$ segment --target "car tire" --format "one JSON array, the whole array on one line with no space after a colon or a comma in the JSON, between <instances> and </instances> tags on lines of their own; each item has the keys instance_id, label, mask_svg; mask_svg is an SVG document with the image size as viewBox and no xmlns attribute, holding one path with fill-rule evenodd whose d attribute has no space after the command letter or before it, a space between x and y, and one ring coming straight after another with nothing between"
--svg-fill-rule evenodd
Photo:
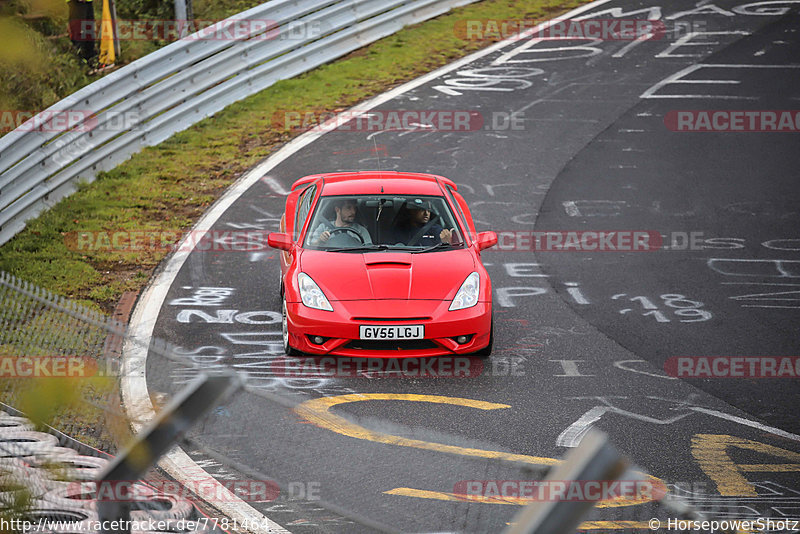
<instances>
[{"instance_id":1,"label":"car tire","mask_svg":"<svg viewBox=\"0 0 800 534\"><path fill-rule=\"evenodd\" d=\"M285 296L282 300L282 339L284 352L286 356L300 356L302 353L290 345L289 341L288 324L288 318L286 301Z\"/></svg>"},{"instance_id":2,"label":"car tire","mask_svg":"<svg viewBox=\"0 0 800 534\"><path fill-rule=\"evenodd\" d=\"M493 345L493 316L491 322L490 331L489 342L487 346L473 353L476 356L484 358L491 356Z\"/></svg>"}]
</instances>

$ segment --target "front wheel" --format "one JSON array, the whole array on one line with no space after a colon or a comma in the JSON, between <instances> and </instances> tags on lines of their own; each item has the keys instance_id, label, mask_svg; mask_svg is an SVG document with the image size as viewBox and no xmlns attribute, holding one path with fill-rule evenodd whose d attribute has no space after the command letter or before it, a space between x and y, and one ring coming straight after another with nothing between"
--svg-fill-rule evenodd
<instances>
[{"instance_id":1,"label":"front wheel","mask_svg":"<svg viewBox=\"0 0 800 534\"><path fill-rule=\"evenodd\" d=\"M298 356L302 354L301 352L291 346L289 342L288 319L288 315L286 301L285 296L282 300L282 335L283 347L284 353L288 356Z\"/></svg>"},{"instance_id":2,"label":"front wheel","mask_svg":"<svg viewBox=\"0 0 800 534\"><path fill-rule=\"evenodd\" d=\"M493 316L492 318L490 330L489 342L487 346L473 353L476 356L484 358L491 356L493 345Z\"/></svg>"}]
</instances>

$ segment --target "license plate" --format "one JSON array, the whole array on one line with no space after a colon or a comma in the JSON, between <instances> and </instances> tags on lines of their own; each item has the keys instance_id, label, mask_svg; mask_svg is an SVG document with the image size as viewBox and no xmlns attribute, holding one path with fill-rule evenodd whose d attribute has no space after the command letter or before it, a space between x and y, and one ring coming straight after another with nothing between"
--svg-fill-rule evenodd
<instances>
[{"instance_id":1,"label":"license plate","mask_svg":"<svg viewBox=\"0 0 800 534\"><path fill-rule=\"evenodd\" d=\"M360 339L365 340L395 340L420 339L424 339L424 325L392 325L388 326L366 325L360 325Z\"/></svg>"}]
</instances>

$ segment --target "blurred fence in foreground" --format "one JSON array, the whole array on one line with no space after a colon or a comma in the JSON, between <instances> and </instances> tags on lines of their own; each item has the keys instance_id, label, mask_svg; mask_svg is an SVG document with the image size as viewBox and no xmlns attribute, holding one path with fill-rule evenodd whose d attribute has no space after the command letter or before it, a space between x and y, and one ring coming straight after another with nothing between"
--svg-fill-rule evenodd
<instances>
[{"instance_id":1,"label":"blurred fence in foreground","mask_svg":"<svg viewBox=\"0 0 800 534\"><path fill-rule=\"evenodd\" d=\"M183 453L200 462L181 474L179 484L156 472L136 484L131 520L163 520L160 532L209 531L233 504L272 517L287 509L316 519L313 532L340 534L355 532L499 532L513 523L516 510L531 501L500 495L471 495L465 489L469 481L541 482L558 460L516 454L494 444L425 427L406 425L364 414L343 416L331 409L337 403L371 399L380 402L381 395L354 391L349 395L303 397L290 388L263 389L255 376L237 370L246 385L226 404L207 416L182 441ZM118 395L122 343L140 343L126 336L124 324L0 272L0 384L5 405L0 412L0 519L20 518L35 524L41 520L74 522L50 531L75 533L91 531L97 516L97 500L106 499L92 482L108 464L107 455L60 432L97 440L96 446L113 449L107 430L115 422L129 425ZM578 528L583 532L634 532L648 529L657 518L666 526L669 517L743 519L774 503L795 503L796 499L776 496L775 487L763 488L764 495L744 504L741 499L691 493L667 484L668 497L664 500L619 498L595 503ZM200 370L184 350L156 338L149 345L147 367L168 378L174 369ZM630 481L658 481L632 469L621 476ZM149 390L147 395L173 396L181 386L173 384L164 392ZM319 460L334 455L339 469L326 470ZM210 522L191 503L199 497L212 517ZM287 532L273 522L269 528L250 528L252 532ZM351 439L355 432L368 432L371 440ZM218 371L229 374L232 367L222 362ZM415 498L413 512L403 504ZM102 431L87 435L87 426ZM297 487L302 486L306 494L297 497ZM249 439L264 434L269 441Z\"/></svg>"},{"instance_id":2,"label":"blurred fence in foreground","mask_svg":"<svg viewBox=\"0 0 800 534\"><path fill-rule=\"evenodd\" d=\"M98 494L95 479L109 464L110 455L67 435L77 435L107 450L114 448L107 430L109 418L120 417L115 371L125 325L0 271L0 390L4 403L0 408L0 518L6 520L2 531L71 532L96 532ZM162 522L155 524L170 532L211 530L207 524L196 522L201 517L190 500L158 489L150 482L141 481L131 488L137 497L131 504L132 526L149 525L148 519Z\"/></svg>"}]
</instances>

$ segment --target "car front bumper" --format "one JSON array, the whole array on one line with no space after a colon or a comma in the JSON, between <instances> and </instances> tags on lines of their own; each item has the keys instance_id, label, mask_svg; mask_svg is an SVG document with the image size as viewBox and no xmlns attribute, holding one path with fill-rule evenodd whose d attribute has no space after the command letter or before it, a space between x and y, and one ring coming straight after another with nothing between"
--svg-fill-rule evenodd
<instances>
[{"instance_id":1,"label":"car front bumper","mask_svg":"<svg viewBox=\"0 0 800 534\"><path fill-rule=\"evenodd\" d=\"M479 302L473 307L455 311L448 311L451 301L421 300L386 300L331 301L333 312L310 308L299 302L287 302L287 314L290 345L304 353L379 358L419 357L473 353L488 346L491 327L491 302ZM383 326L400 325L424 325L424 340L367 341L359 339L359 325ZM468 335L468 342L459 344L455 338ZM321 344L313 341L317 336L325 339Z\"/></svg>"}]
</instances>

